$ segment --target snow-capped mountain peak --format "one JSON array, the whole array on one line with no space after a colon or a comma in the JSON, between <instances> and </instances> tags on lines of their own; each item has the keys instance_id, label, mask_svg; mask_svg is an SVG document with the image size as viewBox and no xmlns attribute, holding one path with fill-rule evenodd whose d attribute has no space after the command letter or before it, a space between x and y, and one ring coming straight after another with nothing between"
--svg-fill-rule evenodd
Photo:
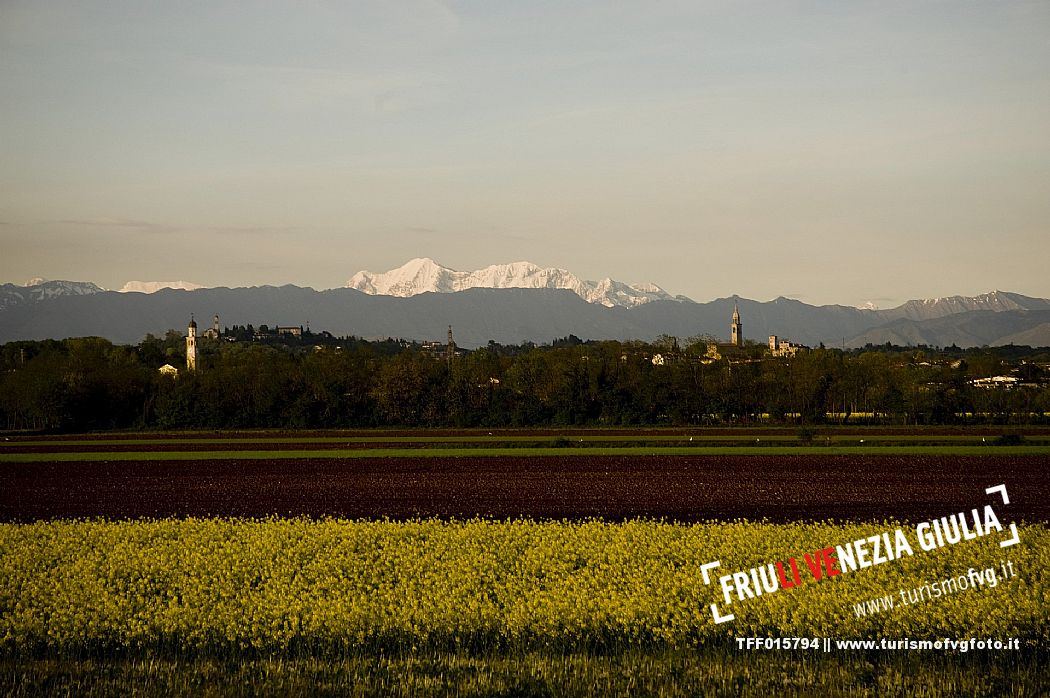
<instances>
[{"instance_id":1,"label":"snow-capped mountain peak","mask_svg":"<svg viewBox=\"0 0 1050 698\"><path fill-rule=\"evenodd\" d=\"M151 294L164 289L194 290L204 288L203 286L190 282L180 280L178 281L128 281L120 290L121 293L128 293L132 292L139 293Z\"/></svg>"},{"instance_id":2,"label":"snow-capped mountain peak","mask_svg":"<svg viewBox=\"0 0 1050 698\"><path fill-rule=\"evenodd\" d=\"M23 286L12 284L3 284L0 288L0 311L27 302L38 302L62 296L80 296L101 293L104 289L91 282L81 282L61 280L51 281L36 277Z\"/></svg>"},{"instance_id":3,"label":"snow-capped mountain peak","mask_svg":"<svg viewBox=\"0 0 1050 698\"><path fill-rule=\"evenodd\" d=\"M567 270L556 268L544 268L527 261L491 265L482 269L467 272L457 271L441 265L429 258L415 258L398 268L382 273L359 271L347 282L346 286L369 294L408 297L428 292L451 293L472 288L542 288L571 290L586 301L611 307L615 306L632 307L656 300L678 300L656 285L648 283L630 285L607 278L597 282L582 280Z\"/></svg>"}]
</instances>

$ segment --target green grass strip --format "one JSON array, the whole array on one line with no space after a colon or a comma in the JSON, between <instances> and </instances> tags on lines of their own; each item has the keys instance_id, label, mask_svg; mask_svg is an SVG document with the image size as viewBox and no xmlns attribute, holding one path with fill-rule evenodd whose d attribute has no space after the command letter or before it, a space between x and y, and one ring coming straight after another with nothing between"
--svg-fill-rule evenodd
<instances>
[{"instance_id":1,"label":"green grass strip","mask_svg":"<svg viewBox=\"0 0 1050 698\"><path fill-rule=\"evenodd\" d=\"M117 461L178 461L391 458L468 457L603 456L717 456L738 455L759 456L820 455L853 456L900 456L923 455L958 456L987 456L992 457L1050 455L1050 446L1014 446L1004 447L982 446L866 446L759 447L747 446L725 447L613 447L605 448L584 446L561 448L397 448L298 450L255 450L173 451L41 453L0 453L0 463L96 462Z\"/></svg>"},{"instance_id":2,"label":"green grass strip","mask_svg":"<svg viewBox=\"0 0 1050 698\"><path fill-rule=\"evenodd\" d=\"M560 439L588 443L639 443L662 442L719 443L755 441L793 444L801 442L796 435L755 435L744 432L734 435L677 434L673 435L577 435L568 432L561 435L537 435L395 436L299 437L273 437L262 435L258 438L243 437L193 438L143 438L115 439L67 438L0 441L0 448L27 446L76 446L80 445L103 446L214 444L399 444L544 443L554 443ZM926 445L967 443L976 444L988 443L994 440L995 436L953 435L934 434L926 435L914 435L816 434L813 443L843 443L922 442ZM1046 440L1037 436L1026 438L1039 442Z\"/></svg>"}]
</instances>

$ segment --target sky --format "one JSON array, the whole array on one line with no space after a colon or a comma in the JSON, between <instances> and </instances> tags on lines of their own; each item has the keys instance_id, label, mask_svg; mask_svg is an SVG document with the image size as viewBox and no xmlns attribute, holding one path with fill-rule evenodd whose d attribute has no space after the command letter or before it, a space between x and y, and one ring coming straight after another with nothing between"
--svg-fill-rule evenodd
<instances>
[{"instance_id":1,"label":"sky","mask_svg":"<svg viewBox=\"0 0 1050 698\"><path fill-rule=\"evenodd\" d=\"M1050 298L1050 2L544 2L393 0L374 2L87 1L5 0L0 1L0 282L23 283L33 277L90 281L115 289L129 280L185 280L213 287L292 283L321 289L342 286L357 270L385 271L420 256L462 271L521 260L569 270L586 279L650 282L700 301L736 294L762 301L785 295L808 303L893 306L910 299L1005 290Z\"/></svg>"}]
</instances>

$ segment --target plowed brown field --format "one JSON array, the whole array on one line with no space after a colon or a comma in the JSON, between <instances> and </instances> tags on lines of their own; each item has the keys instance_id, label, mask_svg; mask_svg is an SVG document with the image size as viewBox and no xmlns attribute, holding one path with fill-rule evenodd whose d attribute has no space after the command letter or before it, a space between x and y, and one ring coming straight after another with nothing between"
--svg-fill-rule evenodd
<instances>
[{"instance_id":1,"label":"plowed brown field","mask_svg":"<svg viewBox=\"0 0 1050 698\"><path fill-rule=\"evenodd\" d=\"M11 463L0 466L0 521L66 517L298 516L379 517L518 517L619 519L645 517L684 521L741 518L774 520L831 519L866 520L892 518L919 520L969 510L987 499L984 488L1006 482L1010 493L1009 514L1015 520L1050 521L1050 464L1045 456L736 455L720 456L534 456L251 460Z\"/></svg>"}]
</instances>

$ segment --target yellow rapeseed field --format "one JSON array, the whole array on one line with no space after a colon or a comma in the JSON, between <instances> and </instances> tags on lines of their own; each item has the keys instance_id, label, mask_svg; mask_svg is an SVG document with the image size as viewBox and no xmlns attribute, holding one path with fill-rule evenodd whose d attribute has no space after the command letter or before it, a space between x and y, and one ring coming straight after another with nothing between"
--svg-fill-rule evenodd
<instances>
[{"instance_id":1,"label":"yellow rapeseed field","mask_svg":"<svg viewBox=\"0 0 1050 698\"><path fill-rule=\"evenodd\" d=\"M1047 644L1050 532L1045 524L1021 526L1021 544L1001 549L995 535L926 552L819 582L814 581L728 607L737 617L732 623L714 624L709 604L723 601L718 585L704 585L700 563L721 559L720 574L785 560L895 528L892 522L858 524L721 522L690 525L655 522L414 521L406 522L287 519L262 520L59 521L0 525L0 649L122 647L286 651L290 649L542 646L562 647L686 646L742 636L941 637L1021 637L1028 646ZM1017 575L988 586L858 617L854 604L976 570L1001 568L1008 560Z\"/></svg>"}]
</instances>

